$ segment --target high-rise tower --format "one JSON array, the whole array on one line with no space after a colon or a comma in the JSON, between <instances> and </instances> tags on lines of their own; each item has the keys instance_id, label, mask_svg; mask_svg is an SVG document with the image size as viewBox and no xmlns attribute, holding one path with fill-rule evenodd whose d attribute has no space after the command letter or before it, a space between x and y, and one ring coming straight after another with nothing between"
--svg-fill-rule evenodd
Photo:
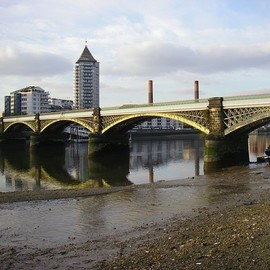
<instances>
[{"instance_id":1,"label":"high-rise tower","mask_svg":"<svg viewBox=\"0 0 270 270\"><path fill-rule=\"evenodd\" d=\"M86 45L80 57L75 64L74 71L74 103L76 109L85 109L90 108L99 107L99 62L96 61L90 52Z\"/></svg>"}]
</instances>

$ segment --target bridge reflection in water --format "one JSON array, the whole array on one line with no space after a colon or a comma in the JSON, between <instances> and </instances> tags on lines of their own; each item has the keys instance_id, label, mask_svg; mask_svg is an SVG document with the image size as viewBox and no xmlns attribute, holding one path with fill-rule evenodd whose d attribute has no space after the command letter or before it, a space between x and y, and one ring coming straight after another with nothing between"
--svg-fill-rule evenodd
<instances>
[{"instance_id":1,"label":"bridge reflection in water","mask_svg":"<svg viewBox=\"0 0 270 270\"><path fill-rule=\"evenodd\" d=\"M0 173L0 192L20 190L51 189L120 186L151 182L162 180L180 179L197 175L202 174L202 169L203 143L197 135L191 138L167 138L135 140L132 142L130 154L124 155L115 154L100 158L90 159L87 154L87 144L72 144L66 147L62 146L58 146L36 149L31 151L27 145L2 145L0 149L0 168L2 175Z\"/></svg>"}]
</instances>

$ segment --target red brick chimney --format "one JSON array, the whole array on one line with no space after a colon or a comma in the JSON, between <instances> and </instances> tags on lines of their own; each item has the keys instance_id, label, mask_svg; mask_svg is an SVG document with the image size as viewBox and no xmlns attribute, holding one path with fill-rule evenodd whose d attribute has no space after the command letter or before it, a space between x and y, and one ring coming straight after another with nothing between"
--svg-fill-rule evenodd
<instances>
[{"instance_id":1,"label":"red brick chimney","mask_svg":"<svg viewBox=\"0 0 270 270\"><path fill-rule=\"evenodd\" d=\"M148 104L153 104L153 82L152 80L148 80Z\"/></svg>"},{"instance_id":2,"label":"red brick chimney","mask_svg":"<svg viewBox=\"0 0 270 270\"><path fill-rule=\"evenodd\" d=\"M194 99L197 100L199 99L199 81L194 81Z\"/></svg>"}]
</instances>

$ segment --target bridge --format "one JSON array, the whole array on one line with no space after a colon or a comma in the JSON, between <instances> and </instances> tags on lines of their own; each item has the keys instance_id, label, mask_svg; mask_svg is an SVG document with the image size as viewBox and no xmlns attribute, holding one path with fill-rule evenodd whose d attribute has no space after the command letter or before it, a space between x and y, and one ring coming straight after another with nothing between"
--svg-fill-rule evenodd
<instances>
[{"instance_id":1,"label":"bridge","mask_svg":"<svg viewBox=\"0 0 270 270\"><path fill-rule=\"evenodd\" d=\"M120 141L114 139L136 125L140 123L153 118L162 117L173 119L184 123L198 130L205 135L206 148L205 149L205 163L223 162L233 157L243 159L242 156L246 156L248 149L247 139L250 132L264 125L270 121L270 94L259 94L257 95L250 95L223 97L214 97L207 99L197 99L168 102L145 104L133 104L114 107L109 107L38 114L34 115L27 115L2 117L0 121L0 134L3 141L12 137L16 134L25 133L27 129L31 134L31 146L35 145L47 140L52 140L56 135L61 133L66 127L73 123L79 124L89 130L92 134L89 143L91 152L96 152L109 145L121 145Z\"/></svg>"}]
</instances>

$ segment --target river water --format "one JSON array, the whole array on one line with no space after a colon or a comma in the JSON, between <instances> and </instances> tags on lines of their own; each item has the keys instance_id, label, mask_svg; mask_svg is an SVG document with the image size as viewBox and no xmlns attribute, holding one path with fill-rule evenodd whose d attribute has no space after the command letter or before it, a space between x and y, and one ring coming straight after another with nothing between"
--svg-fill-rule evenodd
<instances>
[{"instance_id":1,"label":"river water","mask_svg":"<svg viewBox=\"0 0 270 270\"><path fill-rule=\"evenodd\" d=\"M87 145L81 144L76 144L63 148L44 149L43 151L32 153L24 146L2 146L0 150L0 192L5 192L29 190L72 188L137 185L155 182L178 183L169 187L151 188L151 183L148 187L126 190L115 193L90 197L86 198L25 202L0 205L0 244L4 246L9 245L25 247L29 246L43 248L96 239L100 239L113 234L123 235L124 232L161 221L179 214L190 214L192 210L226 202L231 194L250 192L258 188L270 188L268 181L259 184L249 176L249 166L236 168L220 172L221 180L218 173L201 178L196 176L203 176L203 158L204 144L198 135L166 138L146 138L132 141L130 157L115 155L99 161L89 160L87 156ZM250 135L249 144L251 166L265 169L266 164L255 164L257 156L262 156L266 146L270 144L269 135ZM238 174L247 175L241 180L234 180Z\"/></svg>"},{"instance_id":2,"label":"river water","mask_svg":"<svg viewBox=\"0 0 270 270\"><path fill-rule=\"evenodd\" d=\"M0 148L0 192L47 189L75 188L111 186L120 186L178 179L203 175L203 158L204 144L198 135L191 135L187 136L150 138L144 138L136 139L131 142L131 149L130 156L123 156L116 154L103 159L95 160L88 159L87 152L87 144L72 144L66 147L55 147L43 149L38 152L30 152L28 146L18 145L14 145ZM264 156L264 149L270 143L269 136L265 135L250 135L249 143L250 153L250 161L255 163L257 156Z\"/></svg>"},{"instance_id":3,"label":"river water","mask_svg":"<svg viewBox=\"0 0 270 270\"><path fill-rule=\"evenodd\" d=\"M149 138L132 139L131 146L130 156L121 155L116 153L105 158L97 160L89 159L87 155L87 144L71 144L66 147L53 147L39 150L38 152L30 152L28 146L19 145L4 147L0 148L0 192L46 189L77 188L85 187L120 186L168 180L180 179L203 174L203 142L198 135L192 135L188 136Z\"/></svg>"}]
</instances>

